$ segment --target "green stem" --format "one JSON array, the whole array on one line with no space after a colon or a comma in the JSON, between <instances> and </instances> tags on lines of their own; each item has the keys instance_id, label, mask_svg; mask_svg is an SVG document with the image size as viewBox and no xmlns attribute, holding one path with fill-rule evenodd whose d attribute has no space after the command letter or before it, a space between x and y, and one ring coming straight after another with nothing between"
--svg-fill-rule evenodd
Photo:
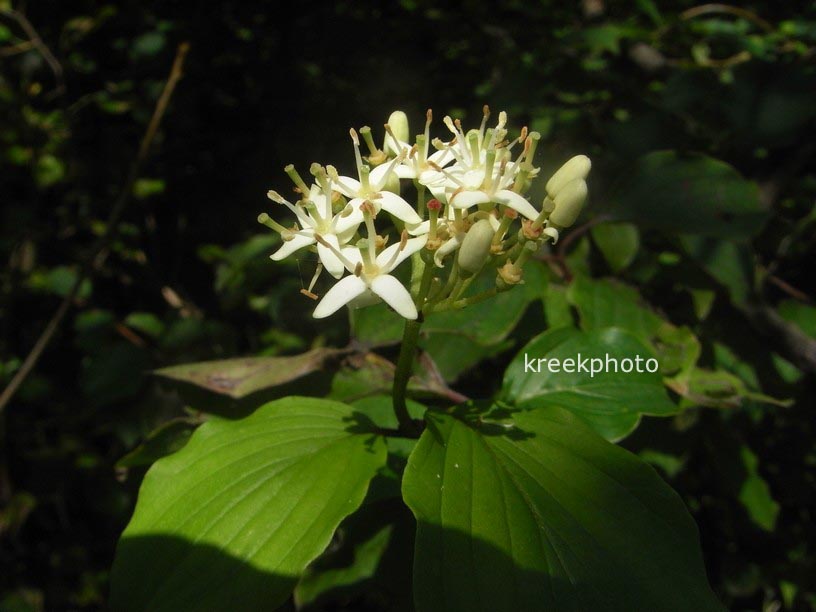
<instances>
[{"instance_id":1,"label":"green stem","mask_svg":"<svg viewBox=\"0 0 816 612\"><path fill-rule=\"evenodd\" d=\"M410 416L407 408L406 399L407 384L411 375L413 362L417 347L421 325L420 320L406 320L399 356L397 361L392 394L393 400L393 408L399 424L399 430L407 435L415 437L421 432Z\"/></svg>"},{"instance_id":2,"label":"green stem","mask_svg":"<svg viewBox=\"0 0 816 612\"><path fill-rule=\"evenodd\" d=\"M429 262L422 258L424 266L418 292L414 298L419 316L414 320L406 320L399 356L397 361L392 394L394 412L399 424L399 430L408 435L417 437L421 431L408 413L406 401L407 387L412 372L421 326L424 318L423 313L426 299L433 277L433 263L432 258L428 252ZM423 250L423 255L427 254Z\"/></svg>"}]
</instances>

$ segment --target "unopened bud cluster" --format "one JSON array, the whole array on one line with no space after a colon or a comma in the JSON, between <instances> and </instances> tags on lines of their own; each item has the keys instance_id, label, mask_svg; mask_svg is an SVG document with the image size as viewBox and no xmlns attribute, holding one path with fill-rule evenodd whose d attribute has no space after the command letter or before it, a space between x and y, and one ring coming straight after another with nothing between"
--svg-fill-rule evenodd
<instances>
[{"instance_id":1,"label":"unopened bud cluster","mask_svg":"<svg viewBox=\"0 0 816 612\"><path fill-rule=\"evenodd\" d=\"M523 128L511 137L505 112L500 112L496 124L489 126L490 111L485 105L480 128L465 131L459 120L444 116L443 123L450 134L448 139L431 138L432 111L427 112L424 132L409 143L409 123L404 112L394 111L386 124L382 147L377 145L369 127L349 130L355 156L356 176L341 175L333 165L312 164L308 183L292 165L284 169L294 184L295 197L288 199L271 190L268 198L290 209L295 221L284 225L263 212L257 220L280 234L284 244L270 257L278 261L304 248L316 253L320 262L305 295L319 300L313 290L323 268L338 280L319 301L313 316L323 318L345 306L358 307L383 301L406 319L416 319L420 314L461 307L490 295L466 296L467 289L477 275L491 271L497 276L493 292L504 291L523 281L523 267L545 241L557 242L560 232L574 224L588 195L586 179L592 163L584 154L571 158L546 182L546 198L535 207L527 195L540 170L533 163L540 135ZM410 290L391 273L406 259L412 259ZM416 199L413 205L401 195L408 180L415 186Z\"/></svg>"}]
</instances>

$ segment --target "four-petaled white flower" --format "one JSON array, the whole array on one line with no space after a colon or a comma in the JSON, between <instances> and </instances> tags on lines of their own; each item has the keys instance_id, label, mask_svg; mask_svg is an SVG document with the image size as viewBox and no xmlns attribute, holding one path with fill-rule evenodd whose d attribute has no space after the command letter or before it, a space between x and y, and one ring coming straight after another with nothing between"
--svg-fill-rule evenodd
<instances>
[{"instance_id":1,"label":"four-petaled white flower","mask_svg":"<svg viewBox=\"0 0 816 612\"><path fill-rule=\"evenodd\" d=\"M448 201L454 208L467 209L480 204L496 203L510 207L529 219L535 219L539 213L524 196L514 189L525 157L531 157L530 152L533 140L527 136L526 128L522 131L522 135L508 146L504 146L506 114L501 111L496 128L486 131L486 122L490 110L485 106L483 119L480 129L464 134L458 120L454 122L447 116L444 121L449 130L455 135L454 143L449 149L457 161L447 170L439 169L445 176ZM524 142L524 149L514 162L510 158L512 147L519 142ZM537 171L531 164L527 172L529 177L534 177Z\"/></svg>"},{"instance_id":2,"label":"four-petaled white flower","mask_svg":"<svg viewBox=\"0 0 816 612\"><path fill-rule=\"evenodd\" d=\"M353 128L350 132L354 146L356 162L359 180L347 176L337 175L336 170L329 168L332 179L341 193L345 196L351 198L349 204L357 210L365 200L371 201L378 209L382 209L406 223L409 231L420 225L422 221L417 212L409 203L396 193L385 189L388 180L404 157L404 153L401 153L387 164L382 164L371 170L362 161L357 133Z\"/></svg>"},{"instance_id":3,"label":"four-petaled white flower","mask_svg":"<svg viewBox=\"0 0 816 612\"><path fill-rule=\"evenodd\" d=\"M314 311L314 318L324 318L334 313L346 304L352 307L374 303L380 299L389 305L399 314L407 319L416 319L418 314L413 298L397 278L390 274L401 262L424 247L427 241L427 235L409 239L405 234L402 241L383 250L379 255L375 255L373 242L369 240L362 248L347 247L337 254L351 274L338 281L324 296Z\"/></svg>"},{"instance_id":4,"label":"four-petaled white flower","mask_svg":"<svg viewBox=\"0 0 816 612\"><path fill-rule=\"evenodd\" d=\"M359 209L348 205L338 214L332 214L331 192L330 188L322 188L313 184L305 203L291 204L276 192L270 191L267 196L274 201L284 205L294 213L300 226L300 229L285 229L279 230L283 239L283 245L269 257L276 261L284 259L299 249L317 244L318 255L321 262L333 277L339 278L343 275L344 267L342 261L334 254L353 237L363 220L363 214ZM324 243L332 245L334 250L325 246ZM322 242L318 242L318 237L322 238Z\"/></svg>"}]
</instances>

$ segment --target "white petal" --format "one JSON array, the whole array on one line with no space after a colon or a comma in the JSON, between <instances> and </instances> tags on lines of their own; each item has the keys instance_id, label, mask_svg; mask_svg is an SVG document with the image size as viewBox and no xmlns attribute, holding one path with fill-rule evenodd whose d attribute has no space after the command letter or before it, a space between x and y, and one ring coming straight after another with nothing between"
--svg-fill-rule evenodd
<instances>
[{"instance_id":1,"label":"white petal","mask_svg":"<svg viewBox=\"0 0 816 612\"><path fill-rule=\"evenodd\" d=\"M329 290L317 306L313 314L313 318L324 318L334 313L339 309L366 291L366 285L359 277L351 275L342 279Z\"/></svg>"},{"instance_id":2,"label":"white petal","mask_svg":"<svg viewBox=\"0 0 816 612\"><path fill-rule=\"evenodd\" d=\"M494 195L493 200L497 202L508 206L529 219L533 220L538 216L538 212L528 201L528 200L519 194L508 190L500 190Z\"/></svg>"},{"instance_id":3,"label":"white petal","mask_svg":"<svg viewBox=\"0 0 816 612\"><path fill-rule=\"evenodd\" d=\"M459 248L461 244L463 234L458 234L448 240L439 248L438 248L434 254L434 261L437 267L444 267L442 260L449 254Z\"/></svg>"},{"instance_id":4,"label":"white petal","mask_svg":"<svg viewBox=\"0 0 816 612\"><path fill-rule=\"evenodd\" d=\"M362 263L362 256L360 252L360 249L355 246L345 246L341 248L341 253L355 268L358 263ZM353 273L354 269L348 270Z\"/></svg>"},{"instance_id":5,"label":"white petal","mask_svg":"<svg viewBox=\"0 0 816 612\"><path fill-rule=\"evenodd\" d=\"M322 244L318 243L317 248L319 258L328 272L336 278L341 278L346 268L342 262L332 250ZM323 240L332 245L338 252L340 248L337 236L330 234L322 235Z\"/></svg>"},{"instance_id":6,"label":"white petal","mask_svg":"<svg viewBox=\"0 0 816 612\"><path fill-rule=\"evenodd\" d=\"M277 262L284 259L296 251L302 248L315 243L314 233L309 230L302 230L303 233L298 233L290 240L285 240L280 248L269 257Z\"/></svg>"},{"instance_id":7,"label":"white petal","mask_svg":"<svg viewBox=\"0 0 816 612\"><path fill-rule=\"evenodd\" d=\"M446 149L439 150L428 156L428 161L432 162L441 167L444 167L454 159L452 154L449 149L445 148Z\"/></svg>"},{"instance_id":8,"label":"white petal","mask_svg":"<svg viewBox=\"0 0 816 612\"><path fill-rule=\"evenodd\" d=\"M363 222L364 218L363 214L358 205L354 206L349 203L346 208L350 207L351 211L345 216L338 214L334 221L334 229L335 233L340 234L346 233L353 228L355 229ZM355 200L350 201L354 202Z\"/></svg>"},{"instance_id":9,"label":"white petal","mask_svg":"<svg viewBox=\"0 0 816 612\"><path fill-rule=\"evenodd\" d=\"M395 168L395 172L398 177L402 179L412 179L416 178L417 174L415 168L411 165L404 163L399 165Z\"/></svg>"},{"instance_id":10,"label":"white petal","mask_svg":"<svg viewBox=\"0 0 816 612\"><path fill-rule=\"evenodd\" d=\"M413 299L408 291L395 277L386 274L376 277L371 283L371 290L380 297L399 314L407 319L416 319L418 315Z\"/></svg>"},{"instance_id":11,"label":"white petal","mask_svg":"<svg viewBox=\"0 0 816 612\"><path fill-rule=\"evenodd\" d=\"M383 273L387 273L394 269L403 261L424 247L427 242L427 235L421 235L419 237L408 239L406 243L405 248L400 251L400 243L395 243L381 252L376 258L376 264Z\"/></svg>"},{"instance_id":12,"label":"white petal","mask_svg":"<svg viewBox=\"0 0 816 612\"><path fill-rule=\"evenodd\" d=\"M333 183L342 194L347 197L352 198L357 196L361 186L358 180L347 176L339 176Z\"/></svg>"},{"instance_id":13,"label":"white petal","mask_svg":"<svg viewBox=\"0 0 816 612\"><path fill-rule=\"evenodd\" d=\"M387 191L381 191L379 197L373 200L385 210L394 216L410 224L420 224L422 220L412 206L408 202L398 195Z\"/></svg>"},{"instance_id":14,"label":"white petal","mask_svg":"<svg viewBox=\"0 0 816 612\"><path fill-rule=\"evenodd\" d=\"M406 225L406 229L410 235L415 236L420 236L429 233L430 229L430 222L431 221L427 220L417 225Z\"/></svg>"},{"instance_id":15,"label":"white petal","mask_svg":"<svg viewBox=\"0 0 816 612\"><path fill-rule=\"evenodd\" d=\"M386 162L374 168L369 175L369 184L373 187L375 187L380 190L382 185L384 185L387 179L387 175L391 166L391 162Z\"/></svg>"},{"instance_id":16,"label":"white petal","mask_svg":"<svg viewBox=\"0 0 816 612\"><path fill-rule=\"evenodd\" d=\"M490 202L490 197L483 191L468 191L466 190L455 193L450 199L450 203L453 207L465 209L480 204Z\"/></svg>"}]
</instances>

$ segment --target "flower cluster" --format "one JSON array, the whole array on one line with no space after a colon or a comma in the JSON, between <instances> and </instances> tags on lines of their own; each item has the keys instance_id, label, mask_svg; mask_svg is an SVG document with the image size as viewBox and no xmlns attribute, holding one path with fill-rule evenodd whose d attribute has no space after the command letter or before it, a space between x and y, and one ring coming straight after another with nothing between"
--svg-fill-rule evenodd
<instances>
[{"instance_id":1,"label":"flower cluster","mask_svg":"<svg viewBox=\"0 0 816 612\"><path fill-rule=\"evenodd\" d=\"M294 183L294 203L272 190L267 197L290 210L296 222L287 228L263 212L257 220L280 234L283 244L270 258L280 260L303 248L316 252L320 262L305 295L319 299L312 291L324 267L337 281L320 300L313 314L317 318L329 316L345 305L355 308L383 301L403 317L416 320L418 314L463 307L521 283L524 263L547 241L556 242L561 231L575 223L587 196L586 178L592 164L583 154L568 160L546 183L546 195L539 207L534 206L527 195L540 170L533 163L540 135L524 127L510 139L506 112L501 112L495 125L489 126L490 109L485 105L480 128L464 131L460 121L447 116L442 120L450 135L449 140L431 139L432 111L427 112L424 132L410 143L407 117L400 111L393 112L386 124L382 148L376 145L370 127L350 131L356 163L356 177L341 175L335 167L312 164L310 186L291 164L284 169ZM496 287L483 294L465 297L469 284L486 268L496 271ZM413 263L410 290L391 272L409 257ZM415 188L415 205L410 204L401 193L410 180ZM378 231L375 221L390 217L392 232Z\"/></svg>"}]
</instances>

